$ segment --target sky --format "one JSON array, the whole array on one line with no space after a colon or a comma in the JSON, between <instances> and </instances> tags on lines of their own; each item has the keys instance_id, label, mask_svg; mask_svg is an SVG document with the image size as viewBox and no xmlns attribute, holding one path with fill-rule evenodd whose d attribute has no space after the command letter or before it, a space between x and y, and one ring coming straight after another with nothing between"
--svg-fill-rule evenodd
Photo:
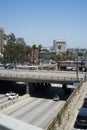
<instances>
[{"instance_id":1,"label":"sky","mask_svg":"<svg viewBox=\"0 0 87 130\"><path fill-rule=\"evenodd\" d=\"M66 41L67 43L67 48L87 48L87 0L0 0L0 27L3 27L7 35L14 33L16 37L23 37L26 43L26 44L31 46L36 43L37 47L40 43L44 47L49 47L53 46L53 40L58 39L58 40L62 39Z\"/></svg>"}]
</instances>

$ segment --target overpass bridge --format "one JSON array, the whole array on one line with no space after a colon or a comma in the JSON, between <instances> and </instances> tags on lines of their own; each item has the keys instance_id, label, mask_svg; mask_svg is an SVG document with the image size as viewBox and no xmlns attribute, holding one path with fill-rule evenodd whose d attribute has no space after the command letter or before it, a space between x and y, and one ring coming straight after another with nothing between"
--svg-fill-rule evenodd
<instances>
[{"instance_id":1,"label":"overpass bridge","mask_svg":"<svg viewBox=\"0 0 87 130\"><path fill-rule=\"evenodd\" d=\"M29 92L28 87L29 89L29 83L51 83L66 84L70 84L72 85L74 83L79 82L84 79L84 75L83 73L79 73L78 75L78 79L76 76L76 72L71 72L67 71L69 72L63 71L46 71L48 70L43 71L37 70L37 71L21 70L20 69L16 70L8 70L2 69L4 70L0 70L0 80L5 81L9 81L22 82L26 83L27 93Z\"/></svg>"}]
</instances>

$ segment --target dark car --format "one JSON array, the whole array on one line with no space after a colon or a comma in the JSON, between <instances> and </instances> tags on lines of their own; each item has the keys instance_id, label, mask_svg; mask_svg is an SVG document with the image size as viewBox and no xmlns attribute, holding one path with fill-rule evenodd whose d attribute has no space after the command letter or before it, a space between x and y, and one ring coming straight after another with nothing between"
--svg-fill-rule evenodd
<instances>
[{"instance_id":1,"label":"dark car","mask_svg":"<svg viewBox=\"0 0 87 130\"><path fill-rule=\"evenodd\" d=\"M75 127L76 127L79 128L77 127L82 128L87 128L87 108L80 108L80 109L75 122Z\"/></svg>"},{"instance_id":2,"label":"dark car","mask_svg":"<svg viewBox=\"0 0 87 130\"><path fill-rule=\"evenodd\" d=\"M5 66L5 69L11 69L15 68L15 65L11 63L7 63Z\"/></svg>"},{"instance_id":3,"label":"dark car","mask_svg":"<svg viewBox=\"0 0 87 130\"><path fill-rule=\"evenodd\" d=\"M87 108L87 97L84 98L83 106L81 107Z\"/></svg>"}]
</instances>

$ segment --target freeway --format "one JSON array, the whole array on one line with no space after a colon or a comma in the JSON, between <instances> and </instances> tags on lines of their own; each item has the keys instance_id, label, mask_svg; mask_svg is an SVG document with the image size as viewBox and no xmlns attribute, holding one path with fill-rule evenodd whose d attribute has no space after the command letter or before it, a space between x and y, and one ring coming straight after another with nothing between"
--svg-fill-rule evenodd
<instances>
[{"instance_id":1,"label":"freeway","mask_svg":"<svg viewBox=\"0 0 87 130\"><path fill-rule=\"evenodd\" d=\"M1 113L3 113L7 115L17 119L25 122L29 124L31 124L35 126L37 126L44 129L47 129L50 124L56 116L57 114L63 106L65 104L66 100L66 95L64 95L64 91L63 90L61 87L63 86L61 85L57 85L59 84L54 85L53 83L52 87L49 88L45 90L43 90L39 92L35 93L36 94L30 97L29 95L25 98L19 102L18 102L14 104L9 107L5 108L6 109L1 110ZM54 101L53 100L53 95L54 95L56 94L60 95L60 100L58 102Z\"/></svg>"},{"instance_id":2,"label":"freeway","mask_svg":"<svg viewBox=\"0 0 87 130\"><path fill-rule=\"evenodd\" d=\"M55 117L58 112L63 106L65 102L65 101L54 102L53 100L46 99L42 99L32 98L30 97L25 104L21 105L17 106L19 107L14 106L14 108L9 107L11 108L4 114L6 114L10 116L18 119L33 125L40 127L44 129L48 129L47 128L51 122Z\"/></svg>"},{"instance_id":3,"label":"freeway","mask_svg":"<svg viewBox=\"0 0 87 130\"><path fill-rule=\"evenodd\" d=\"M18 104L15 104L1 111L1 112L6 114L10 116L18 119L33 125L38 126L42 128L47 129L47 128L52 121L55 117L58 112L65 103L66 101L66 97L64 100L64 94L63 90L59 88L58 90L57 88L57 91L53 88L51 93L48 93L47 94L49 94L48 96L48 97L43 97L45 96L40 95L40 97L36 96L26 98L26 100L20 100L20 104L18 101ZM48 76L58 77L56 76L61 77L68 77L68 79L71 75L71 77L75 77L76 75L76 73L74 72L62 72L42 71L44 72L40 71L31 71L25 70L27 71L22 70L24 71L18 70L6 70L2 69L4 70L0 70L0 74L9 76L10 74L17 75L15 74L20 75L31 75L32 77L34 76L38 77L36 76L43 76L50 77ZM54 95L49 95L52 94L56 94L56 93L60 95L62 99L60 101L56 102L54 102L52 98L53 96ZM79 73L80 78L83 77L84 77L84 73ZM0 101L2 102L8 100L6 99L2 100L4 101ZM40 93L43 94L44 92ZM45 94L47 93L45 91ZM60 93L58 92L61 91ZM49 97L50 96L50 99Z\"/></svg>"}]
</instances>

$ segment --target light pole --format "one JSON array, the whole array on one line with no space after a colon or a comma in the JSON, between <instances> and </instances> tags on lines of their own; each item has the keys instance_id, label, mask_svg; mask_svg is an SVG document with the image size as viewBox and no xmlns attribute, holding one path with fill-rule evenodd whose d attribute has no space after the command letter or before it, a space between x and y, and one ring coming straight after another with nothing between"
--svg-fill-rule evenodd
<instances>
[{"instance_id":1,"label":"light pole","mask_svg":"<svg viewBox=\"0 0 87 130\"><path fill-rule=\"evenodd\" d=\"M79 70L78 61L78 47L77 50L77 62L76 73L76 77L78 80L78 68Z\"/></svg>"},{"instance_id":2,"label":"light pole","mask_svg":"<svg viewBox=\"0 0 87 130\"><path fill-rule=\"evenodd\" d=\"M60 53L61 45L58 45L58 51L59 49L58 57L57 61L58 59L57 63L59 64L57 64L58 68L59 71L60 69L60 61L59 63L60 57Z\"/></svg>"}]
</instances>

